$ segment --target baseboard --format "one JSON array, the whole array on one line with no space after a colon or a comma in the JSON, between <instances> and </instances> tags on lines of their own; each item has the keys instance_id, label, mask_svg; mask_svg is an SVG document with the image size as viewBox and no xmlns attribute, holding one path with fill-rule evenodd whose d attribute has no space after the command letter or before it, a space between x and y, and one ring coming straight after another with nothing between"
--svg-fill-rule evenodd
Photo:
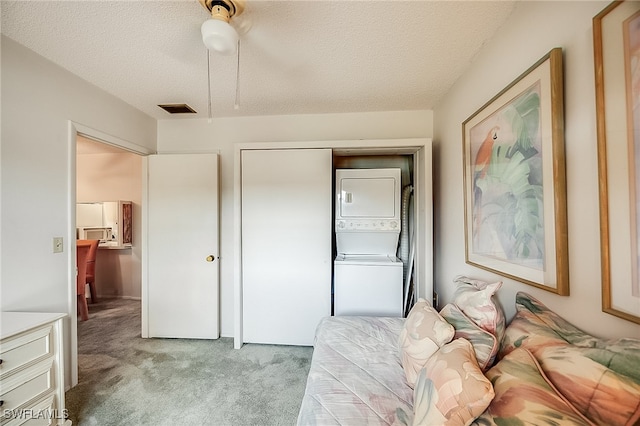
<instances>
[{"instance_id":1,"label":"baseboard","mask_svg":"<svg viewBox=\"0 0 640 426\"><path fill-rule=\"evenodd\" d=\"M141 297L127 296L108 295L102 296L98 295L98 300L103 299L118 299L137 300L141 301Z\"/></svg>"}]
</instances>

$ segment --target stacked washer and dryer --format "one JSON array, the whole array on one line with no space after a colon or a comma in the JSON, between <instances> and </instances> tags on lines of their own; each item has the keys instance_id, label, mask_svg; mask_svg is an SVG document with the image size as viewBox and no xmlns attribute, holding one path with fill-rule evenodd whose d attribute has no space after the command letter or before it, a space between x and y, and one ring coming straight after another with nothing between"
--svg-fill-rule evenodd
<instances>
[{"instance_id":1,"label":"stacked washer and dryer","mask_svg":"<svg viewBox=\"0 0 640 426\"><path fill-rule=\"evenodd\" d=\"M336 177L335 230L337 255L334 264L334 315L403 316L403 263L396 256L401 228L401 173L399 168L385 168L383 169L336 169Z\"/></svg>"}]
</instances>

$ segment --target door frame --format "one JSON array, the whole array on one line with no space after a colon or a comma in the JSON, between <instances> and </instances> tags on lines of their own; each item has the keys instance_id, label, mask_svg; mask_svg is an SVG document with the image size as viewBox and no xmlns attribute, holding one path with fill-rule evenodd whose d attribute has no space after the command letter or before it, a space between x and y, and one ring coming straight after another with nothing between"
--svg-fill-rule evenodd
<instances>
[{"instance_id":1,"label":"door frame","mask_svg":"<svg viewBox=\"0 0 640 426\"><path fill-rule=\"evenodd\" d=\"M68 305L69 337L64 340L70 342L65 349L69 351L71 382L68 387L75 387L78 383L78 346L76 313L77 309L76 282L76 214L77 192L76 186L77 172L77 137L81 136L137 154L145 157L156 152L148 148L76 122L68 120L67 128L69 176L68 187L68 205L67 224L68 232L66 238L68 242L67 258L69 283ZM144 270L144 248L147 237L145 223L143 218L142 234L143 272ZM145 189L147 177L143 165L142 185ZM143 196L143 205L146 200Z\"/></svg>"},{"instance_id":2,"label":"door frame","mask_svg":"<svg viewBox=\"0 0 640 426\"><path fill-rule=\"evenodd\" d=\"M431 301L433 296L433 211L432 202L433 198L432 143L432 138L408 138L403 139L340 140L326 141L234 143L234 223L233 227L234 247L234 349L240 349L243 344L243 299L242 276L242 230L241 216L242 181L241 158L243 150L288 149L308 149L329 148L339 154L365 155L369 154L404 155L413 155L414 167L414 204L416 223L416 259L428 259L427 253L432 262L416 262L414 266L416 281L414 285L416 292L415 296L416 300L421 297ZM419 182L420 186L416 188L415 182Z\"/></svg>"}]
</instances>

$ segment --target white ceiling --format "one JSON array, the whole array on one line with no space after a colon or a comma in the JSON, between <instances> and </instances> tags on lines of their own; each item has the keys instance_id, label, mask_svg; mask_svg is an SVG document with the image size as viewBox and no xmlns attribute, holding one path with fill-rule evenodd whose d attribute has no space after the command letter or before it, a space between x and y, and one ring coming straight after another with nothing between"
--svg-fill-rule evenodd
<instances>
[{"instance_id":1,"label":"white ceiling","mask_svg":"<svg viewBox=\"0 0 640 426\"><path fill-rule=\"evenodd\" d=\"M245 13L237 18L237 24L251 22L251 30L241 37L239 109L233 109L236 90L236 56L211 55L213 117L432 109L457 79L471 64L476 54L506 20L514 7L515 0L489 1L347 1L309 0L264 1L248 1ZM180 118L186 115L171 116L156 105L166 103L187 103L197 111L199 119L208 117L207 54L200 37L200 26L208 17L208 12L195 0L169 1L9 1L1 0L2 33L157 119Z\"/></svg>"}]
</instances>

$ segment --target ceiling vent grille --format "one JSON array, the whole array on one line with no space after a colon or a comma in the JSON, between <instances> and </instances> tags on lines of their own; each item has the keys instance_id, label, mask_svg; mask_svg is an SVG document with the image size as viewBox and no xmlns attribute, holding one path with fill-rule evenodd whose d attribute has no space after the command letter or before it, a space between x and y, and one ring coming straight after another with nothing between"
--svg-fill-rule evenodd
<instances>
[{"instance_id":1,"label":"ceiling vent grille","mask_svg":"<svg viewBox=\"0 0 640 426\"><path fill-rule=\"evenodd\" d=\"M158 106L166 111L170 114L194 114L197 112L186 104L160 104Z\"/></svg>"}]
</instances>

